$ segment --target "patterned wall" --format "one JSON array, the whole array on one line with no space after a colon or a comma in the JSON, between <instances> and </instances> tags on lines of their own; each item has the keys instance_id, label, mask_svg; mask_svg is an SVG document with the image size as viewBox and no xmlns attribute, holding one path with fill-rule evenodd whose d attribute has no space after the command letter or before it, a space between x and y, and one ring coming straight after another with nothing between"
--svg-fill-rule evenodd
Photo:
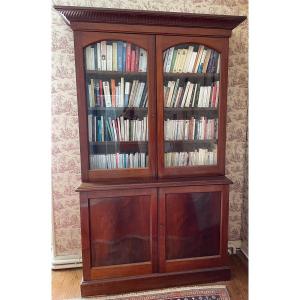
<instances>
[{"instance_id":1,"label":"patterned wall","mask_svg":"<svg viewBox=\"0 0 300 300\"><path fill-rule=\"evenodd\" d=\"M53 209L54 244L55 255L80 255L81 251L79 204L79 196L74 190L80 183L80 160L75 73L74 58L73 35L71 30L55 10L52 10L52 143L52 187ZM227 135L226 174L235 183L231 186L230 199L229 239L233 241L241 239L241 233L242 223L247 224L247 212L242 214L243 206L243 199L247 199L247 194L245 178L247 167L246 153L247 149L247 134L248 73L248 22L244 23L234 30L230 41L229 64L228 113ZM248 0L166 0L162 1L152 0L96 0L92 1L84 0L55 0L54 5L66 5L85 6L168 11L189 12L198 13L248 15ZM247 231L243 226L243 238L247 240Z\"/></svg>"}]
</instances>

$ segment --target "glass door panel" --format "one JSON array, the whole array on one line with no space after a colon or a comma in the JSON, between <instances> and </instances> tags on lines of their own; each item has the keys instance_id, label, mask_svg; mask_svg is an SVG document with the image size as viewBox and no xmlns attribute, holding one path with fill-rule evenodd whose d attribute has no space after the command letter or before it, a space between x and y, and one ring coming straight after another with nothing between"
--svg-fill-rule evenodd
<instances>
[{"instance_id":1,"label":"glass door panel","mask_svg":"<svg viewBox=\"0 0 300 300\"><path fill-rule=\"evenodd\" d=\"M132 43L120 40L103 40L88 46L84 48L85 66L86 92L88 115L89 166L89 170L106 169L118 169L147 168L149 165L148 150L148 98L147 75L147 51L144 49Z\"/></svg>"},{"instance_id":2,"label":"glass door panel","mask_svg":"<svg viewBox=\"0 0 300 300\"><path fill-rule=\"evenodd\" d=\"M203 45L194 43L195 44L188 43L170 47L163 52L163 71L164 117L164 168L206 166L217 165L218 127L218 115L220 83L220 53Z\"/></svg>"}]
</instances>

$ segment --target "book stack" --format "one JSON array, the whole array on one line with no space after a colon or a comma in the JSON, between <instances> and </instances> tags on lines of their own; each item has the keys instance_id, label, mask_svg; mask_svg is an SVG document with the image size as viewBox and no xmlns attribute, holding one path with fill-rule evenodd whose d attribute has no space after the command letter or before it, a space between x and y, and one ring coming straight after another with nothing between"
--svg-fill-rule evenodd
<instances>
[{"instance_id":1,"label":"book stack","mask_svg":"<svg viewBox=\"0 0 300 300\"><path fill-rule=\"evenodd\" d=\"M147 153L116 153L114 154L98 154L90 155L90 169L109 169L130 168L146 168L148 165L148 155L145 154Z\"/></svg>"},{"instance_id":2,"label":"book stack","mask_svg":"<svg viewBox=\"0 0 300 300\"><path fill-rule=\"evenodd\" d=\"M219 99L219 81L214 82L209 86L204 86L199 83L193 83L188 81L182 86L180 86L180 80L178 79L175 81L168 81L166 86L164 84L164 101L165 107L206 107L217 108Z\"/></svg>"},{"instance_id":3,"label":"book stack","mask_svg":"<svg viewBox=\"0 0 300 300\"><path fill-rule=\"evenodd\" d=\"M164 128L165 140L169 141L176 140L210 140L217 139L218 131L218 119L209 119L205 117L200 117L198 120L193 117L189 120L176 120L168 119L164 121Z\"/></svg>"},{"instance_id":4,"label":"book stack","mask_svg":"<svg viewBox=\"0 0 300 300\"><path fill-rule=\"evenodd\" d=\"M85 48L85 64L87 70L109 71L124 72L146 72L147 68L147 51L135 45L121 41L101 41L101 42L94 44Z\"/></svg>"},{"instance_id":5,"label":"book stack","mask_svg":"<svg viewBox=\"0 0 300 300\"><path fill-rule=\"evenodd\" d=\"M188 166L209 165L215 165L217 162L217 150L210 151L206 149L199 148L198 151L196 150L193 152L171 152L165 153L165 163L166 167L173 167Z\"/></svg>"},{"instance_id":6,"label":"book stack","mask_svg":"<svg viewBox=\"0 0 300 300\"><path fill-rule=\"evenodd\" d=\"M112 79L110 81L106 81L94 79L90 79L87 88L87 92L88 104L90 108L99 107L147 107L148 103L148 99L147 86L146 82L141 81L137 80L129 81L125 81L123 76L120 80Z\"/></svg>"},{"instance_id":7,"label":"book stack","mask_svg":"<svg viewBox=\"0 0 300 300\"><path fill-rule=\"evenodd\" d=\"M220 56L218 52L214 50L201 45L188 45L184 46L179 46L170 48L164 52L164 64L163 68L164 72L179 73L219 73L220 69Z\"/></svg>"},{"instance_id":8,"label":"book stack","mask_svg":"<svg viewBox=\"0 0 300 300\"><path fill-rule=\"evenodd\" d=\"M141 120L132 120L126 119L122 116L113 120L111 117L106 118L103 116L94 116L91 114L88 115L89 141L90 142L121 141L148 141L148 116L145 117Z\"/></svg>"}]
</instances>

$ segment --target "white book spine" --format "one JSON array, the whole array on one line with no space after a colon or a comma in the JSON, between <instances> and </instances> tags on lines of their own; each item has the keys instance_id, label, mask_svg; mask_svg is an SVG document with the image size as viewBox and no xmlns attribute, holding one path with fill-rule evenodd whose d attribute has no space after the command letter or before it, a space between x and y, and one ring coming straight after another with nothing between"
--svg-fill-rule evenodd
<instances>
[{"instance_id":1,"label":"white book spine","mask_svg":"<svg viewBox=\"0 0 300 300\"><path fill-rule=\"evenodd\" d=\"M186 58L183 66L183 70L181 71L186 72L188 72L189 67L191 58L191 56L193 52L194 47L193 46L189 46L187 52Z\"/></svg>"},{"instance_id":2,"label":"white book spine","mask_svg":"<svg viewBox=\"0 0 300 300\"><path fill-rule=\"evenodd\" d=\"M120 99L120 103L121 107L124 107L124 91L125 93L124 84L124 77L121 77L121 84Z\"/></svg>"},{"instance_id":3,"label":"white book spine","mask_svg":"<svg viewBox=\"0 0 300 300\"><path fill-rule=\"evenodd\" d=\"M101 44L101 69L102 71L106 71L107 70L106 61L107 60L106 55L106 41L102 41Z\"/></svg>"},{"instance_id":4,"label":"white book spine","mask_svg":"<svg viewBox=\"0 0 300 300\"><path fill-rule=\"evenodd\" d=\"M98 70L101 70L101 47L100 43L97 43L97 64Z\"/></svg>"},{"instance_id":5,"label":"white book spine","mask_svg":"<svg viewBox=\"0 0 300 300\"><path fill-rule=\"evenodd\" d=\"M107 48L107 71L111 71L113 70L112 67L112 63L113 59L112 54L112 45L107 45L106 50Z\"/></svg>"},{"instance_id":6,"label":"white book spine","mask_svg":"<svg viewBox=\"0 0 300 300\"><path fill-rule=\"evenodd\" d=\"M187 72L192 73L193 71L193 69L195 62L197 54L197 52L192 52L192 53L189 66Z\"/></svg>"},{"instance_id":7,"label":"white book spine","mask_svg":"<svg viewBox=\"0 0 300 300\"><path fill-rule=\"evenodd\" d=\"M166 72L170 72L171 64L172 59L174 51L174 47L171 47L169 50L169 54L167 58L166 71Z\"/></svg>"}]
</instances>

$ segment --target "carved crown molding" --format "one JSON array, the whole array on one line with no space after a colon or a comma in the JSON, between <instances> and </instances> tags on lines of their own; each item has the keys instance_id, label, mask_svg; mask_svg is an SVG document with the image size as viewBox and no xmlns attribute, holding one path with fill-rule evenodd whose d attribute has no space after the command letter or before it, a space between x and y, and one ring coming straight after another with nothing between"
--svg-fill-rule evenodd
<instances>
[{"instance_id":1,"label":"carved crown molding","mask_svg":"<svg viewBox=\"0 0 300 300\"><path fill-rule=\"evenodd\" d=\"M104 23L120 24L166 26L193 27L191 28L200 27L204 28L227 29L232 30L247 18L245 16L217 15L185 13L138 10L117 9L103 8L80 7L70 6L53 6L64 18L66 22L70 25L75 22Z\"/></svg>"}]
</instances>

